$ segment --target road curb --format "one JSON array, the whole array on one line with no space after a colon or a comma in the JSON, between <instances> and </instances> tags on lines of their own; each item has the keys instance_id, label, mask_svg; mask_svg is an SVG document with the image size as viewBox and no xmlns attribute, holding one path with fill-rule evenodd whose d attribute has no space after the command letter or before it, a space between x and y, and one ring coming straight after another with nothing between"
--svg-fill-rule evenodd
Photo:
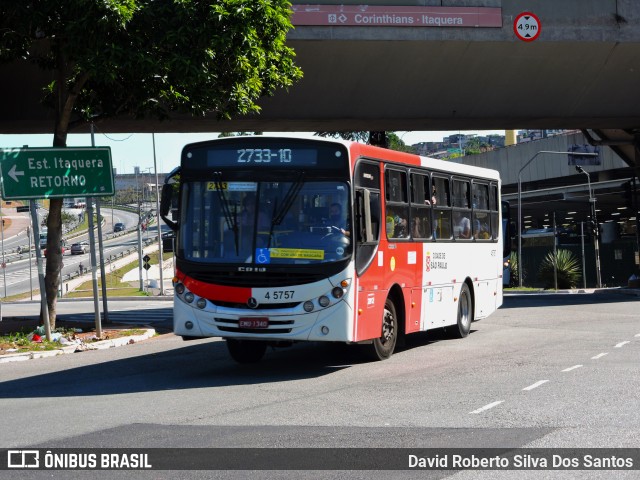
<instances>
[{"instance_id":1,"label":"road curb","mask_svg":"<svg viewBox=\"0 0 640 480\"><path fill-rule=\"evenodd\" d=\"M153 337L156 333L155 329L151 328L147 328L143 334L116 338L114 339L103 340L96 342L75 344L62 347L54 350L40 351L33 351L16 353L12 353L0 356L0 364L21 361L30 360L38 358L44 358L73 353L78 353L86 351L113 348L136 343Z\"/></svg>"},{"instance_id":2,"label":"road curb","mask_svg":"<svg viewBox=\"0 0 640 480\"><path fill-rule=\"evenodd\" d=\"M613 293L622 295L635 296L640 297L640 289L633 289L622 287L618 287L614 288L598 288L551 290L544 290L544 289L524 291L504 291L503 296L538 295L572 294L600 294Z\"/></svg>"}]
</instances>

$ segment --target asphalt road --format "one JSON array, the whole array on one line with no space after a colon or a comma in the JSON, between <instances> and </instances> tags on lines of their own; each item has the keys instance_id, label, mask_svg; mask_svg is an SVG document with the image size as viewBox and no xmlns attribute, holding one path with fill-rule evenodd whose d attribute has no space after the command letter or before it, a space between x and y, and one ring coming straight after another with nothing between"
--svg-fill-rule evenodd
<instances>
[{"instance_id":1,"label":"asphalt road","mask_svg":"<svg viewBox=\"0 0 640 480\"><path fill-rule=\"evenodd\" d=\"M637 448L640 442L640 299L616 294L507 296L504 307L490 317L474 324L468 338L452 340L442 331L411 337L404 348L387 361L372 363L362 362L355 347L320 344L299 344L289 349L270 350L261 364L238 366L228 356L224 343L218 339L185 342L170 334L121 348L0 365L0 403L2 407L2 447L71 448L89 447L100 448L254 447L481 448ZM199 471L110 472L82 472L85 478L442 478L637 478L637 471L440 471ZM21 472L21 478L67 478L69 472Z\"/></svg>"},{"instance_id":2,"label":"asphalt road","mask_svg":"<svg viewBox=\"0 0 640 480\"><path fill-rule=\"evenodd\" d=\"M12 252L20 245L26 252L29 245L29 241L24 231L20 231L17 235L13 235L6 238L3 243L4 248L7 253L5 268L0 271L0 292L5 296L10 296L39 289L38 272L34 253L33 252L30 266L28 254L18 255ZM130 234L107 239L106 235L112 233L111 217L116 221L124 221L128 228L136 225L138 214L117 209L113 215L110 208L102 210L102 215L108 220L101 231L105 234L104 249L104 255L106 259L111 257L116 258L124 251L134 249L137 245L137 234ZM81 263L86 271L90 266L90 257L89 252L77 255L71 255L69 249L72 243L83 241L88 241L88 232L68 239L66 251L63 255L63 284L68 280L69 276L77 274ZM157 231L154 226L147 235L157 235ZM98 248L97 230L96 232L96 252ZM43 257L43 268L46 261Z\"/></svg>"}]
</instances>

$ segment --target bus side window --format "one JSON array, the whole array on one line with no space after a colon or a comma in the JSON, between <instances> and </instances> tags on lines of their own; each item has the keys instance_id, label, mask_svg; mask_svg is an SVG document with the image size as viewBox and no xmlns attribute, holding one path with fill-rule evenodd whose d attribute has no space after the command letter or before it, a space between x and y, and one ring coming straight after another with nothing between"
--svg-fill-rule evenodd
<instances>
[{"instance_id":1,"label":"bus side window","mask_svg":"<svg viewBox=\"0 0 640 480\"><path fill-rule=\"evenodd\" d=\"M429 176L424 174L412 173L411 178L411 237L418 239L427 239L432 237L431 218L431 204L432 190L430 187Z\"/></svg>"},{"instance_id":2,"label":"bus side window","mask_svg":"<svg viewBox=\"0 0 640 480\"><path fill-rule=\"evenodd\" d=\"M453 223L454 227L453 231L455 239L472 239L470 192L470 185L468 180L453 179L453 184Z\"/></svg>"},{"instance_id":3,"label":"bus side window","mask_svg":"<svg viewBox=\"0 0 640 480\"><path fill-rule=\"evenodd\" d=\"M410 233L409 222L409 210L407 190L407 172L401 170L387 169L385 173L386 193L387 205L385 215L386 234L388 239L397 238L408 238Z\"/></svg>"},{"instance_id":4,"label":"bus side window","mask_svg":"<svg viewBox=\"0 0 640 480\"><path fill-rule=\"evenodd\" d=\"M436 240L449 240L452 236L451 199L450 190L450 182L448 178L433 175L432 179L434 190L434 195L436 199L436 203L433 209L433 235Z\"/></svg>"},{"instance_id":5,"label":"bus side window","mask_svg":"<svg viewBox=\"0 0 640 480\"><path fill-rule=\"evenodd\" d=\"M489 190L487 184L474 181L472 185L472 195L473 199L472 203L473 207L473 235L475 239L482 240L488 240L492 238L492 231L489 213ZM497 235L497 230L494 234Z\"/></svg>"}]
</instances>

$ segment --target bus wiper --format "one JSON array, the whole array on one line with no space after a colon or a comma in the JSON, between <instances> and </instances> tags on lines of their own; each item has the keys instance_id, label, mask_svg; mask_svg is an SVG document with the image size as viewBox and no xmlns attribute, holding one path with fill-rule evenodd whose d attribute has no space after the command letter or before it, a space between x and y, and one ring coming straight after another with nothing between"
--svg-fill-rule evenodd
<instances>
[{"instance_id":1,"label":"bus wiper","mask_svg":"<svg viewBox=\"0 0 640 480\"><path fill-rule=\"evenodd\" d=\"M229 230L233 232L236 255L239 255L239 250L238 227L235 211L232 216L229 201L224 193L221 172L214 172L214 179L216 191L218 195L220 204Z\"/></svg>"},{"instance_id":2,"label":"bus wiper","mask_svg":"<svg viewBox=\"0 0 640 480\"><path fill-rule=\"evenodd\" d=\"M301 172L298 179L295 182L294 181L284 197L282 205L277 214L273 217L272 221L272 225L280 225L281 223L293 204L299 192L304 184L304 180L305 172Z\"/></svg>"},{"instance_id":3,"label":"bus wiper","mask_svg":"<svg viewBox=\"0 0 640 480\"><path fill-rule=\"evenodd\" d=\"M299 175L297 180L293 183L285 195L281 207L276 211L276 202L274 202L274 206L271 223L267 248L270 248L271 240L273 236L273 230L276 225L280 225L293 204L304 183L305 172L303 170Z\"/></svg>"}]
</instances>

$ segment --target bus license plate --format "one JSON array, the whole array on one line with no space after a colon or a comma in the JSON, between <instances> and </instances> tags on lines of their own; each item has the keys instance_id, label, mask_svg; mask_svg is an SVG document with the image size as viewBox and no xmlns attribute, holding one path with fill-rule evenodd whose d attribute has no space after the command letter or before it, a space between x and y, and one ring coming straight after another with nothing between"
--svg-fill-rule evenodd
<instances>
[{"instance_id":1,"label":"bus license plate","mask_svg":"<svg viewBox=\"0 0 640 480\"><path fill-rule=\"evenodd\" d=\"M269 321L267 317L255 317L251 318L239 318L239 328L254 329L266 329L269 325Z\"/></svg>"}]
</instances>

